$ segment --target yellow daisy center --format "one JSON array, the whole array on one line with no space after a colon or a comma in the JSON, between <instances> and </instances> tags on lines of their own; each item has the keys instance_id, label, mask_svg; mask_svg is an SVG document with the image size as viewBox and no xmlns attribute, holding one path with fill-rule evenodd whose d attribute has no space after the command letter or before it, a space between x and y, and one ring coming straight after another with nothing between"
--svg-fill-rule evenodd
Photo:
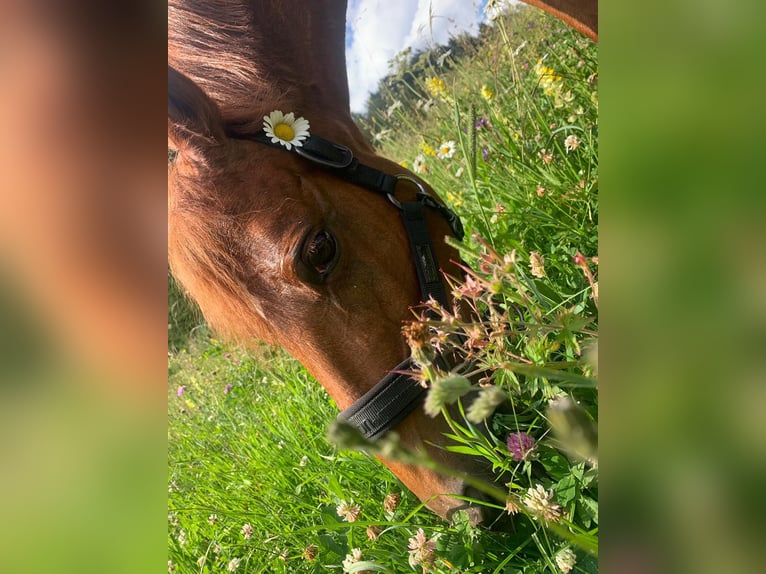
<instances>
[{"instance_id":1,"label":"yellow daisy center","mask_svg":"<svg viewBox=\"0 0 766 574\"><path fill-rule=\"evenodd\" d=\"M295 135L293 128L289 125L282 123L278 123L274 128L274 134L280 139L284 141L292 141Z\"/></svg>"},{"instance_id":2,"label":"yellow daisy center","mask_svg":"<svg viewBox=\"0 0 766 574\"><path fill-rule=\"evenodd\" d=\"M449 153L450 149L450 147L445 145L441 148L442 153L445 154Z\"/></svg>"}]
</instances>

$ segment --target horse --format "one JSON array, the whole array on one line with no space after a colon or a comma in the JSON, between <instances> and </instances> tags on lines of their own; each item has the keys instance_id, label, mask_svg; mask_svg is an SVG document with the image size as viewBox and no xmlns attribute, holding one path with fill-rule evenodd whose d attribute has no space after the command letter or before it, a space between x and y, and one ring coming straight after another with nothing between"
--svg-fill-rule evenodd
<instances>
[{"instance_id":1,"label":"horse","mask_svg":"<svg viewBox=\"0 0 766 574\"><path fill-rule=\"evenodd\" d=\"M401 333L403 323L412 318L411 309L429 297L452 304L440 273L459 277L459 254L441 238L461 233L459 222L425 181L397 163L379 156L351 119L345 61L346 0L304 1L171 0L168 5L168 144L178 153L168 172L168 258L173 275L200 308L209 325L223 337L247 344L257 340L281 346L306 367L347 417L372 439L394 427L405 447L425 450L437 463L474 476L489 477L489 470L473 458L439 449L449 428L444 418L430 419L421 408L423 388L398 372L409 366L410 351ZM457 510L466 510L473 525L490 520L488 506L464 503L464 498L481 499L485 496L462 481L416 466L380 459L429 509L449 520ZM584 4L552 1L550 9L578 17L571 9L562 10L561 4ZM398 402L409 404L383 416L378 411ZM586 19L580 29L595 31L595 23Z\"/></svg>"}]
</instances>

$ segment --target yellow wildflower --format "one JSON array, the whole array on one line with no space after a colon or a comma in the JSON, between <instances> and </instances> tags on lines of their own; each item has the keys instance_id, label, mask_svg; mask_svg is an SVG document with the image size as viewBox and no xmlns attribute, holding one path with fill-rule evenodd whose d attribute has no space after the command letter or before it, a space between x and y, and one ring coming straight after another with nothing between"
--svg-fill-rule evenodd
<instances>
[{"instance_id":1,"label":"yellow wildflower","mask_svg":"<svg viewBox=\"0 0 766 574\"><path fill-rule=\"evenodd\" d=\"M433 77L426 80L426 87L429 92L432 96L442 96L446 94L446 84L441 78Z\"/></svg>"},{"instance_id":2,"label":"yellow wildflower","mask_svg":"<svg viewBox=\"0 0 766 574\"><path fill-rule=\"evenodd\" d=\"M490 102L495 98L495 92L485 84L481 88L481 96L485 101Z\"/></svg>"},{"instance_id":3,"label":"yellow wildflower","mask_svg":"<svg viewBox=\"0 0 766 574\"><path fill-rule=\"evenodd\" d=\"M437 153L435 149L431 146L427 144L423 143L425 144L421 144L420 148L423 153L427 156L436 157Z\"/></svg>"}]
</instances>

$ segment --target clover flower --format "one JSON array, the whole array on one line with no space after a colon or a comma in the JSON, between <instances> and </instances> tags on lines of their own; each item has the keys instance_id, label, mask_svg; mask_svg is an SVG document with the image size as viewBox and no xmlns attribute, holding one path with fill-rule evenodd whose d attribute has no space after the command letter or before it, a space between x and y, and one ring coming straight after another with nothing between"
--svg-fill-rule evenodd
<instances>
[{"instance_id":1,"label":"clover flower","mask_svg":"<svg viewBox=\"0 0 766 574\"><path fill-rule=\"evenodd\" d=\"M553 492L545 490L542 485L538 484L533 488L529 488L526 494L522 500L523 503L532 514L535 519L541 519L546 522L557 522L561 517L561 506L553 502Z\"/></svg>"},{"instance_id":2,"label":"clover flower","mask_svg":"<svg viewBox=\"0 0 766 574\"><path fill-rule=\"evenodd\" d=\"M401 496L396 493L388 493L384 499L383 504L384 510L389 513L393 513L398 506L401 500Z\"/></svg>"},{"instance_id":3,"label":"clover flower","mask_svg":"<svg viewBox=\"0 0 766 574\"><path fill-rule=\"evenodd\" d=\"M573 569L576 562L576 557L573 551L569 548L565 548L560 551L556 554L554 558L557 565L561 571L565 574L569 573Z\"/></svg>"},{"instance_id":4,"label":"clover flower","mask_svg":"<svg viewBox=\"0 0 766 574\"><path fill-rule=\"evenodd\" d=\"M361 561L362 555L361 549L357 548L353 548L351 551L351 554L348 554L342 563L343 568L344 572L350 572L352 565Z\"/></svg>"},{"instance_id":5,"label":"clover flower","mask_svg":"<svg viewBox=\"0 0 766 574\"><path fill-rule=\"evenodd\" d=\"M579 147L581 143L577 136L573 134L567 137L564 142L566 152L568 153L575 150Z\"/></svg>"},{"instance_id":6,"label":"clover flower","mask_svg":"<svg viewBox=\"0 0 766 574\"><path fill-rule=\"evenodd\" d=\"M242 526L241 532L245 539L250 539L254 533L254 529L252 525L248 523L247 523Z\"/></svg>"},{"instance_id":7,"label":"clover flower","mask_svg":"<svg viewBox=\"0 0 766 574\"><path fill-rule=\"evenodd\" d=\"M284 146L287 150L291 150L292 146L299 147L303 146L303 140L310 136L309 129L310 125L308 121L301 117L296 119L293 112L284 115L280 110L276 110L264 117L263 130L271 139L271 143L278 143Z\"/></svg>"},{"instance_id":8,"label":"clover flower","mask_svg":"<svg viewBox=\"0 0 766 574\"><path fill-rule=\"evenodd\" d=\"M530 254L530 266L531 274L536 277L541 278L545 277L544 261L544 257L537 252L533 250Z\"/></svg>"},{"instance_id":9,"label":"clover flower","mask_svg":"<svg viewBox=\"0 0 766 574\"><path fill-rule=\"evenodd\" d=\"M507 441L507 448L513 459L517 461L527 460L534 452L536 448L536 440L527 433L519 432L509 434Z\"/></svg>"},{"instance_id":10,"label":"clover flower","mask_svg":"<svg viewBox=\"0 0 766 574\"><path fill-rule=\"evenodd\" d=\"M318 554L319 549L317 545L311 544L305 548L302 554L303 558L307 561L311 561L315 560Z\"/></svg>"},{"instance_id":11,"label":"clover flower","mask_svg":"<svg viewBox=\"0 0 766 574\"><path fill-rule=\"evenodd\" d=\"M354 505L353 500L349 503L342 499L336 509L338 515L348 522L352 522L356 521L359 515L361 509L359 505Z\"/></svg>"},{"instance_id":12,"label":"clover flower","mask_svg":"<svg viewBox=\"0 0 766 574\"><path fill-rule=\"evenodd\" d=\"M369 525L366 530L366 534L369 540L373 541L376 540L382 531L380 527L373 525Z\"/></svg>"},{"instance_id":13,"label":"clover flower","mask_svg":"<svg viewBox=\"0 0 766 574\"><path fill-rule=\"evenodd\" d=\"M238 568L241 562L241 558L233 558L228 564L226 569L230 572L235 572Z\"/></svg>"},{"instance_id":14,"label":"clover flower","mask_svg":"<svg viewBox=\"0 0 766 574\"><path fill-rule=\"evenodd\" d=\"M429 567L433 566L435 557L434 555L436 547L434 538L427 539L422 528L419 528L415 536L411 537L408 542L409 562L410 566L414 567L420 565L425 573Z\"/></svg>"}]
</instances>

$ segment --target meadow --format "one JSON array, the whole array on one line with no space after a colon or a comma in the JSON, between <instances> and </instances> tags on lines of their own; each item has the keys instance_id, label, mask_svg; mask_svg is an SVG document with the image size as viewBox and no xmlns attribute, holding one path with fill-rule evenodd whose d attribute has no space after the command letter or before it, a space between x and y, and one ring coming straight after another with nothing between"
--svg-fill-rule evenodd
<instances>
[{"instance_id":1,"label":"meadow","mask_svg":"<svg viewBox=\"0 0 766 574\"><path fill-rule=\"evenodd\" d=\"M469 268L452 283L453 293L484 319L468 324L446 314L423 323L418 351L425 357L435 344L448 345L484 376L477 385L453 373L441 373L423 360L431 391L426 406L437 414L471 392L479 397L472 408L451 420L453 431L445 440L446 448L491 461L498 480L487 487L510 520L495 531L470 526L462 515L450 525L430 512L370 453L379 447L353 449L329 429L338 411L328 395L301 366L279 349L242 350L219 341L173 283L169 282L168 437L168 571L181 573L350 572L516 573L597 571L598 525L598 460L596 451L598 300L598 73L596 45L536 9L512 8L474 38L463 37L430 52L400 54L370 102L369 112L354 118L382 154L421 174L460 215L468 233L459 248ZM512 405L493 417L489 412L502 400ZM486 419L492 432L488 438L475 430Z\"/></svg>"}]
</instances>

